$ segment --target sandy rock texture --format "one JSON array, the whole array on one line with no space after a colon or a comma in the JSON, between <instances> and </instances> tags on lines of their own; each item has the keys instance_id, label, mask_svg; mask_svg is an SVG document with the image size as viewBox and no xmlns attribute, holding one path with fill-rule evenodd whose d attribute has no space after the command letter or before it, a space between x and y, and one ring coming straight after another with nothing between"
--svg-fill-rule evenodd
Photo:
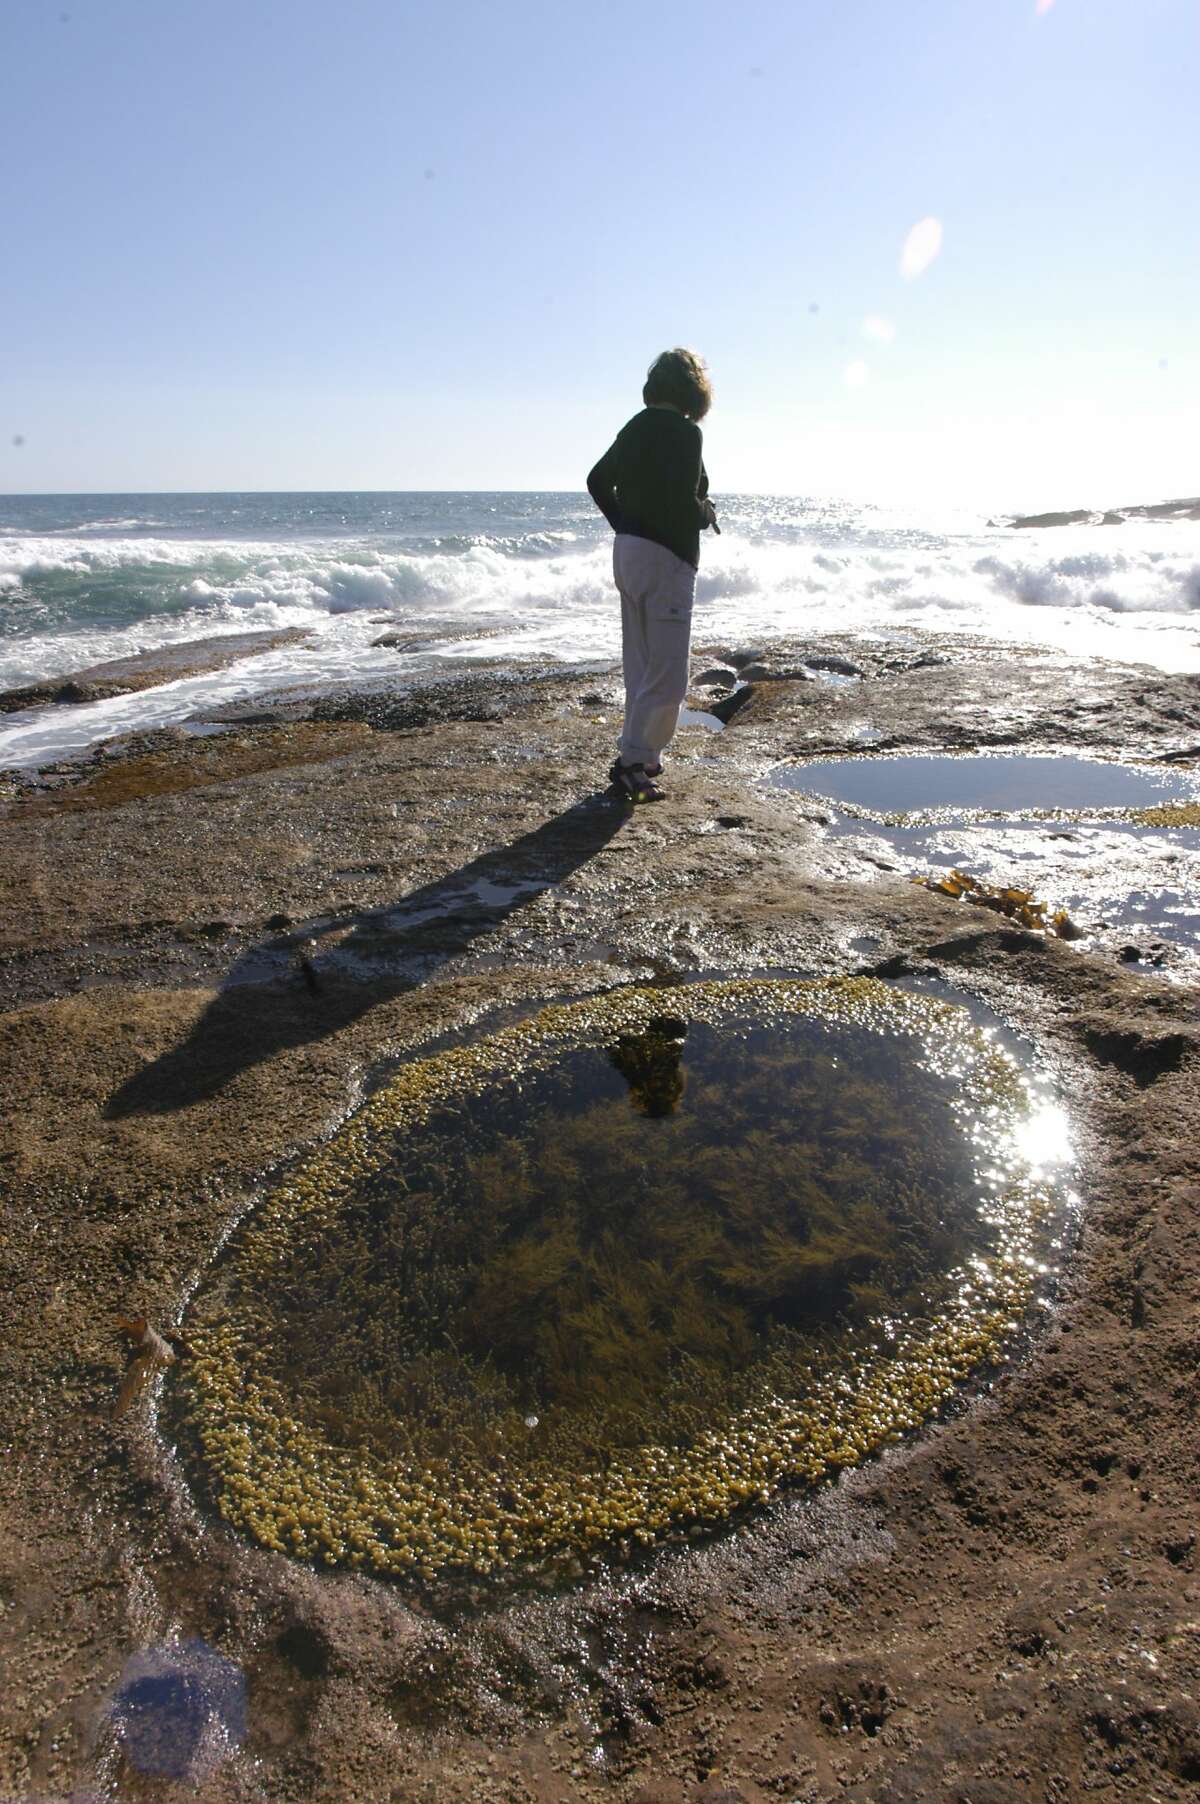
<instances>
[{"instance_id":1,"label":"sandy rock texture","mask_svg":"<svg viewBox=\"0 0 1200 1804\"><path fill-rule=\"evenodd\" d=\"M617 676L473 670L461 682L264 708L211 739L161 735L16 786L0 813L0 1065L4 1071L0 1499L0 1796L242 1801L383 1800L751 1804L844 1799L937 1804L1191 1799L1200 1776L1200 1560L1196 1544L1200 1051L1196 993L938 896L844 848L832 860L820 809L762 780L780 758L873 746L1081 748L1186 763L1200 755L1197 681L915 638L911 651L848 642L699 648L697 668L751 663L808 675L759 679L724 733L681 730L667 805L628 811L603 786L618 720ZM128 1351L117 1316L177 1327L198 1274L272 1172L340 1123L385 1062L562 996L753 969L935 981L986 1004L1025 1037L1057 1077L1073 1112L1081 1209L1052 1317L1012 1361L919 1438L816 1494L785 1496L721 1538L551 1589L450 1609L360 1576L324 1575L236 1540L199 1510L157 1425L158 1377L113 1420ZM115 1731L108 1704L132 1653L197 1637L238 1666L248 1686L245 1741L181 1781L140 1777ZM805 654L843 657L865 673L837 686L804 664Z\"/></svg>"}]
</instances>

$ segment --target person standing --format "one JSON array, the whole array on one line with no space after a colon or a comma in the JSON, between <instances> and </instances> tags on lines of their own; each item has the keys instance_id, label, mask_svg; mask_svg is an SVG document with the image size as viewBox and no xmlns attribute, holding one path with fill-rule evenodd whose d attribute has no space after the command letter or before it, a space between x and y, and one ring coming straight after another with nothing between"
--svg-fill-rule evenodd
<instances>
[{"instance_id":1,"label":"person standing","mask_svg":"<svg viewBox=\"0 0 1200 1804\"><path fill-rule=\"evenodd\" d=\"M695 351L677 348L662 352L651 365L643 389L644 409L629 420L586 478L589 493L614 530L613 571L621 602L625 713L617 758L609 776L632 804L659 800L663 751L674 734L688 682L691 625L701 530L719 530L702 456L702 436L698 422L707 415L713 398L707 367Z\"/></svg>"}]
</instances>

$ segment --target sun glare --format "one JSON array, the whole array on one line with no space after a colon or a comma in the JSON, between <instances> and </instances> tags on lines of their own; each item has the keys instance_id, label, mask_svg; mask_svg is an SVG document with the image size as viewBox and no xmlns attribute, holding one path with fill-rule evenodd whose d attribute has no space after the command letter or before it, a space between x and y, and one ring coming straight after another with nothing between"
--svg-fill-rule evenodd
<instances>
[{"instance_id":1,"label":"sun glare","mask_svg":"<svg viewBox=\"0 0 1200 1804\"><path fill-rule=\"evenodd\" d=\"M890 343L895 339L896 329L892 321L882 316L872 315L865 318L862 324L862 332L864 336L881 343Z\"/></svg>"},{"instance_id":2,"label":"sun glare","mask_svg":"<svg viewBox=\"0 0 1200 1804\"><path fill-rule=\"evenodd\" d=\"M910 280L922 275L938 257L942 246L943 230L941 221L932 216L927 216L915 224L908 233L903 246L900 264L901 275Z\"/></svg>"},{"instance_id":3,"label":"sun glare","mask_svg":"<svg viewBox=\"0 0 1200 1804\"><path fill-rule=\"evenodd\" d=\"M862 360L855 360L846 366L844 377L846 385L853 389L859 389L865 386L869 378L869 370L867 364Z\"/></svg>"}]
</instances>

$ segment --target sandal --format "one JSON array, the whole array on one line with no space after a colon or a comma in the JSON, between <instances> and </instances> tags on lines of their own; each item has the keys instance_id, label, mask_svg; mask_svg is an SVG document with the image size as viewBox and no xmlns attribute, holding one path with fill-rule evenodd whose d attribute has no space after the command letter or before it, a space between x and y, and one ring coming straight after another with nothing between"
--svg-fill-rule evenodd
<instances>
[{"instance_id":1,"label":"sandal","mask_svg":"<svg viewBox=\"0 0 1200 1804\"><path fill-rule=\"evenodd\" d=\"M643 765L624 766L618 763L613 774L613 782L631 804L647 803L665 799L665 794L652 779Z\"/></svg>"},{"instance_id":2,"label":"sandal","mask_svg":"<svg viewBox=\"0 0 1200 1804\"><path fill-rule=\"evenodd\" d=\"M634 768L623 766L619 754L609 769L610 782L617 783L621 781L621 773L623 769ZM649 779L656 780L663 774L663 764L659 762L652 765L645 764L641 767Z\"/></svg>"}]
</instances>

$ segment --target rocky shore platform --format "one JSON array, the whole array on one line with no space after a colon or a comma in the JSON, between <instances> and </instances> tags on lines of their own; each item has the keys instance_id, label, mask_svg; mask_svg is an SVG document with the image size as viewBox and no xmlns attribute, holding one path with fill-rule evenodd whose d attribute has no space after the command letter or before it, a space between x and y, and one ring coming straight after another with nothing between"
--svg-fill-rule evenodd
<instances>
[{"instance_id":1,"label":"rocky shore platform","mask_svg":"<svg viewBox=\"0 0 1200 1804\"><path fill-rule=\"evenodd\" d=\"M4 779L0 804L0 1012L4 1453L0 1471L0 1798L269 1801L742 1804L990 1804L1192 1799L1200 1776L1200 1554L1197 1547L1200 1015L1189 967L1128 960L1098 926L1075 944L917 885L873 837L832 832L828 808L769 781L780 762L879 750L1072 752L1191 770L1200 764L1200 682L1024 650L912 635L902 647L862 641L699 647L696 672L716 671L675 742L667 803L631 811L605 791L619 713L618 674L476 665L438 684L303 696L226 710L200 734L175 729L109 743L82 762ZM865 973L983 1002L1036 1050L1071 1110L1081 1208L1052 1310L1006 1365L924 1432L818 1490L783 1495L722 1535L560 1583L449 1604L358 1573L325 1573L236 1538L197 1503L159 1421L157 1379L116 1412L130 1351L117 1318L176 1330L199 1277L270 1175L342 1123L386 1064L565 997L748 973ZM244 1702L195 1734L199 1653L156 1680L155 1651L202 1643ZM176 1726L176 1763L138 1761L129 1711L158 1702Z\"/></svg>"}]
</instances>

